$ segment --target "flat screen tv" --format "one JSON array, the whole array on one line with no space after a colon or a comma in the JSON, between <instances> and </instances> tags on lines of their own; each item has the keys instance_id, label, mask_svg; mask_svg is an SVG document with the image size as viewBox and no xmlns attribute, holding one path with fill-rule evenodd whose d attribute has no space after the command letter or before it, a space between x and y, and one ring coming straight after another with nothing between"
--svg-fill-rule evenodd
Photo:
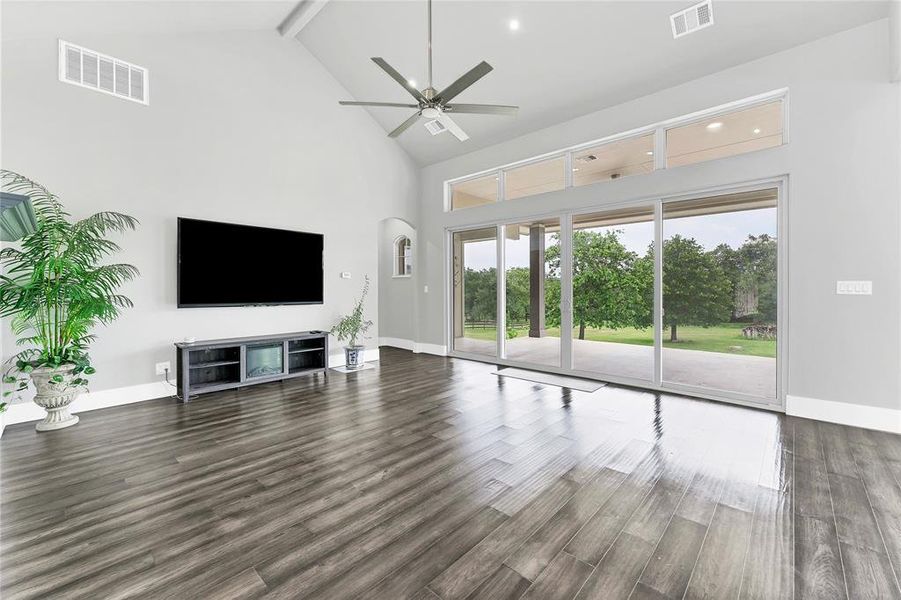
<instances>
[{"instance_id":1,"label":"flat screen tv","mask_svg":"<svg viewBox=\"0 0 901 600\"><path fill-rule=\"evenodd\" d=\"M198 307L300 304L321 304L323 300L323 236L319 234L185 218L178 218L178 265L177 302L179 308Z\"/></svg>"}]
</instances>

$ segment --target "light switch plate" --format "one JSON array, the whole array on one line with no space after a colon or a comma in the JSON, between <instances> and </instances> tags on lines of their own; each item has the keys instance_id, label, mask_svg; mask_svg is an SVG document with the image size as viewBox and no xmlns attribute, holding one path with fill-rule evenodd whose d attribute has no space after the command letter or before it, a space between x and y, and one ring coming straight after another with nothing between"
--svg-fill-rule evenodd
<instances>
[{"instance_id":1,"label":"light switch plate","mask_svg":"<svg viewBox=\"0 0 901 600\"><path fill-rule=\"evenodd\" d=\"M836 293L840 295L872 295L872 281L836 281Z\"/></svg>"},{"instance_id":2,"label":"light switch plate","mask_svg":"<svg viewBox=\"0 0 901 600\"><path fill-rule=\"evenodd\" d=\"M341 271L340 276L342 279L350 279L351 277L351 273L349 272L342 272Z\"/></svg>"},{"instance_id":3,"label":"light switch plate","mask_svg":"<svg viewBox=\"0 0 901 600\"><path fill-rule=\"evenodd\" d=\"M424 285L424 293L428 293L429 290L428 285Z\"/></svg>"}]
</instances>

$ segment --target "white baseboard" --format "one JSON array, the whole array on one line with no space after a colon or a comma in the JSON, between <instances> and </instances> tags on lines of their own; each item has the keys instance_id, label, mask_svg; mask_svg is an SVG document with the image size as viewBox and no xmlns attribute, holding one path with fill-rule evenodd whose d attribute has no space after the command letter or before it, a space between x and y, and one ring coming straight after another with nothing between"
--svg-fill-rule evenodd
<instances>
[{"instance_id":1,"label":"white baseboard","mask_svg":"<svg viewBox=\"0 0 901 600\"><path fill-rule=\"evenodd\" d=\"M343 366L346 364L346 360L344 352L342 347L340 354L329 354L329 368ZM364 351L364 362L379 361L379 348L366 348Z\"/></svg>"},{"instance_id":2,"label":"white baseboard","mask_svg":"<svg viewBox=\"0 0 901 600\"><path fill-rule=\"evenodd\" d=\"M442 345L434 344L417 343L411 340L399 338L385 337L379 337L379 346L389 346L403 349L411 351L415 353L424 353L442 356L447 355L446 347Z\"/></svg>"},{"instance_id":3,"label":"white baseboard","mask_svg":"<svg viewBox=\"0 0 901 600\"><path fill-rule=\"evenodd\" d=\"M869 429L901 434L901 410L876 407L796 396L786 395L786 414L801 417Z\"/></svg>"},{"instance_id":4,"label":"white baseboard","mask_svg":"<svg viewBox=\"0 0 901 600\"><path fill-rule=\"evenodd\" d=\"M387 337L379 337L379 346L388 346L407 350L411 351L415 351L415 343L411 340L399 338Z\"/></svg>"},{"instance_id":5,"label":"white baseboard","mask_svg":"<svg viewBox=\"0 0 901 600\"><path fill-rule=\"evenodd\" d=\"M71 412L76 413L138 402L173 395L176 389L162 381L150 383L85 393L72 404ZM32 402L24 402L10 405L5 413L0 414L0 436L4 426L43 419L45 411ZM329 356L329 367L345 365L345 358L343 352ZM379 360L379 352L377 348L369 348L364 351L364 361L375 361Z\"/></svg>"},{"instance_id":6,"label":"white baseboard","mask_svg":"<svg viewBox=\"0 0 901 600\"><path fill-rule=\"evenodd\" d=\"M419 353L424 353L441 356L447 356L447 349L444 345L421 343L417 343L414 348L414 352Z\"/></svg>"},{"instance_id":7,"label":"white baseboard","mask_svg":"<svg viewBox=\"0 0 901 600\"><path fill-rule=\"evenodd\" d=\"M84 393L78 397L72 405L71 412L76 413L149 400L173 395L176 389L164 382L149 383ZM32 402L11 404L3 416L6 425L43 419L45 414L44 410Z\"/></svg>"}]
</instances>

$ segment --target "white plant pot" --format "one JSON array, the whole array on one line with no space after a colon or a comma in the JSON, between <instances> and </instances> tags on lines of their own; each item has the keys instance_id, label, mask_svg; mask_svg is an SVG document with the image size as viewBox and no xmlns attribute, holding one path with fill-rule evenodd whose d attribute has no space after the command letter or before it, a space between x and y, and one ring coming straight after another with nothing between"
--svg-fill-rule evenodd
<instances>
[{"instance_id":1,"label":"white plant pot","mask_svg":"<svg viewBox=\"0 0 901 600\"><path fill-rule=\"evenodd\" d=\"M33 400L37 405L46 410L47 414L43 420L36 424L35 429L39 431L49 431L69 427L78 423L80 417L70 414L69 406L80 394L83 388L70 384L77 377L72 372L76 365L68 364L55 369L47 367L36 368L29 374L37 390ZM61 375L64 381L55 383L50 380L57 375Z\"/></svg>"},{"instance_id":2,"label":"white plant pot","mask_svg":"<svg viewBox=\"0 0 901 600\"><path fill-rule=\"evenodd\" d=\"M358 369L362 367L364 363L364 353L365 347L361 345L357 345L353 346L344 346L346 360L345 367L348 369Z\"/></svg>"}]
</instances>

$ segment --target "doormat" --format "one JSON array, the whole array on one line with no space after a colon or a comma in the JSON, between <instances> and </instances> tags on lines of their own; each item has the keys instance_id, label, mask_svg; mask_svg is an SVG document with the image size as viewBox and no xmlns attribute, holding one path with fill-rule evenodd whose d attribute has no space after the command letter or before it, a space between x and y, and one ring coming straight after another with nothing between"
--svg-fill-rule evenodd
<instances>
[{"instance_id":1,"label":"doormat","mask_svg":"<svg viewBox=\"0 0 901 600\"><path fill-rule=\"evenodd\" d=\"M560 375L514 368L502 368L494 372L495 375L520 379L542 384L545 384L587 392L593 392L605 386L605 383L591 380Z\"/></svg>"}]
</instances>

